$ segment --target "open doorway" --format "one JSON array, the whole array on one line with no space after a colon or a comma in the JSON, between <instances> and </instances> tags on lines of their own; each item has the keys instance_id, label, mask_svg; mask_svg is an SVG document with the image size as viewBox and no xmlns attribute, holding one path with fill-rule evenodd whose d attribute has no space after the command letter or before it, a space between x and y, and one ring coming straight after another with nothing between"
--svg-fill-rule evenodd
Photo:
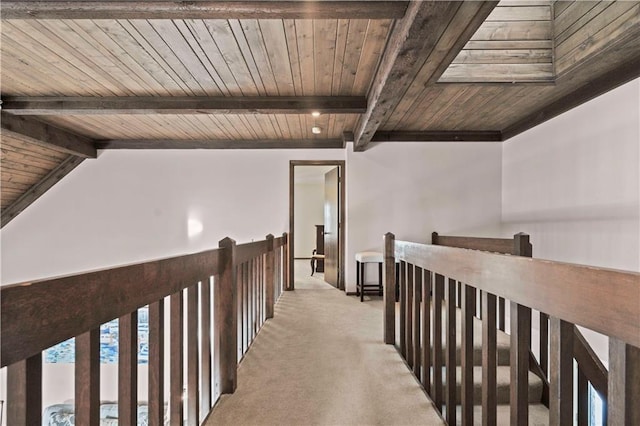
<instances>
[{"instance_id":1,"label":"open doorway","mask_svg":"<svg viewBox=\"0 0 640 426\"><path fill-rule=\"evenodd\" d=\"M290 224L289 228L290 242L289 260L290 264L290 282L295 286L295 273L310 275L314 273L322 274L324 281L339 289L344 290L345 204L345 162L337 160L320 161L294 160L290 162ZM313 250L322 255L312 262Z\"/></svg>"}]
</instances>

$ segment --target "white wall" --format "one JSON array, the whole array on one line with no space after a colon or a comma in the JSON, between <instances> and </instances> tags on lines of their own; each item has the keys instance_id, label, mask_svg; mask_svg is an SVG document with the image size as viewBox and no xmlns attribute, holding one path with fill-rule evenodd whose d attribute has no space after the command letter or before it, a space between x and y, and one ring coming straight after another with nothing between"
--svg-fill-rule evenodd
<instances>
[{"instance_id":1,"label":"white wall","mask_svg":"<svg viewBox=\"0 0 640 426\"><path fill-rule=\"evenodd\" d=\"M640 271L640 80L635 80L516 137L503 144L502 219L506 233L521 231L530 233L535 257L612 268ZM590 334L590 339L601 358L607 360L607 339Z\"/></svg>"},{"instance_id":2,"label":"white wall","mask_svg":"<svg viewBox=\"0 0 640 426\"><path fill-rule=\"evenodd\" d=\"M316 229L315 225L322 225L324 222L323 208L324 204L324 183L299 183L295 184L295 204L294 208L295 224L294 234L295 240L295 258L310 258L313 250L316 248Z\"/></svg>"},{"instance_id":3,"label":"white wall","mask_svg":"<svg viewBox=\"0 0 640 426\"><path fill-rule=\"evenodd\" d=\"M501 145L497 143L445 143L392 143L380 144L364 152L355 153L349 148L347 159L347 215L346 288L348 292L355 292L355 253L364 250L383 251L383 235L387 232L393 232L397 239L429 243L433 231L448 234L480 236L495 236L499 233L501 209ZM377 280L377 271L372 266L366 273L373 281Z\"/></svg>"},{"instance_id":4,"label":"white wall","mask_svg":"<svg viewBox=\"0 0 640 426\"><path fill-rule=\"evenodd\" d=\"M103 151L97 160L87 160L68 176L2 229L2 283L6 284L199 251L217 246L220 239L230 236L240 243L262 238L270 232L276 236L288 230L289 161L314 159L345 160L344 150L180 151L146 151ZM190 217L203 222L202 234L190 240L187 235L187 222Z\"/></svg>"}]
</instances>

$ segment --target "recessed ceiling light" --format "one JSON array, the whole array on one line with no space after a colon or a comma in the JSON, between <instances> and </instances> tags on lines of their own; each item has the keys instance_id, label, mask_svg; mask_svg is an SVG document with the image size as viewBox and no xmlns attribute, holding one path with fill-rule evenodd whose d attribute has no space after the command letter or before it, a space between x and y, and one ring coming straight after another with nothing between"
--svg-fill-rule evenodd
<instances>
[{"instance_id":1,"label":"recessed ceiling light","mask_svg":"<svg viewBox=\"0 0 640 426\"><path fill-rule=\"evenodd\" d=\"M320 134L322 130L320 127L316 126L313 126L311 130L313 134Z\"/></svg>"},{"instance_id":2,"label":"recessed ceiling light","mask_svg":"<svg viewBox=\"0 0 640 426\"><path fill-rule=\"evenodd\" d=\"M318 117L322 114L318 111L314 111L310 114L314 117Z\"/></svg>"}]
</instances>

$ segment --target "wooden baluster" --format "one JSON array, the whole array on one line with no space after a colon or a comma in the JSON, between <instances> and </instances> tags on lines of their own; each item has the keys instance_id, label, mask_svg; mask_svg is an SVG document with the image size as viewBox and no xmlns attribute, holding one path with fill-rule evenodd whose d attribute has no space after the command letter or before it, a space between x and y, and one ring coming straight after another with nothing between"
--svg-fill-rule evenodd
<instances>
[{"instance_id":1,"label":"wooden baluster","mask_svg":"<svg viewBox=\"0 0 640 426\"><path fill-rule=\"evenodd\" d=\"M170 300L170 400L169 404L170 418L170 424L173 426L183 426L183 295L182 291L179 291L171 295Z\"/></svg>"},{"instance_id":2,"label":"wooden baluster","mask_svg":"<svg viewBox=\"0 0 640 426\"><path fill-rule=\"evenodd\" d=\"M395 271L396 267L395 260L395 238L393 233L387 233L384 237L384 290L383 294L384 304L384 340L385 344L395 344L395 296L396 278Z\"/></svg>"},{"instance_id":3,"label":"wooden baluster","mask_svg":"<svg viewBox=\"0 0 640 426\"><path fill-rule=\"evenodd\" d=\"M216 326L219 331L220 383L220 392L224 394L233 393L237 385L237 341L238 337L237 332L237 279L234 264L236 245L235 241L230 238L226 238L219 243L220 248L224 249L220 257L221 270L215 295Z\"/></svg>"},{"instance_id":4,"label":"wooden baluster","mask_svg":"<svg viewBox=\"0 0 640 426\"><path fill-rule=\"evenodd\" d=\"M100 423L100 328L95 328L76 337L75 382L75 424L79 425L98 426ZM9 416L7 425L16 424L41 424L28 422L27 423L13 422ZM42 408L36 410L36 406L30 404L28 410L40 413Z\"/></svg>"},{"instance_id":5,"label":"wooden baluster","mask_svg":"<svg viewBox=\"0 0 640 426\"><path fill-rule=\"evenodd\" d=\"M236 303L238 304L236 315L237 313L237 341L238 345L237 350L237 358L242 359L244 352L244 297L243 278L243 274L242 265L239 265L234 268L237 274L237 299Z\"/></svg>"},{"instance_id":6,"label":"wooden baluster","mask_svg":"<svg viewBox=\"0 0 640 426\"><path fill-rule=\"evenodd\" d=\"M531 334L531 309L511 301L510 308L511 331L510 340L510 375L511 379L510 386L510 397L511 425L528 425L528 414L529 400L528 396L529 384L528 380L530 360L529 354L530 350Z\"/></svg>"},{"instance_id":7,"label":"wooden baluster","mask_svg":"<svg viewBox=\"0 0 640 426\"><path fill-rule=\"evenodd\" d=\"M423 272L422 268L416 266L414 273L414 283L413 326L413 371L415 376L420 380L421 360L421 326L420 307L423 276Z\"/></svg>"},{"instance_id":8,"label":"wooden baluster","mask_svg":"<svg viewBox=\"0 0 640 426\"><path fill-rule=\"evenodd\" d=\"M457 285L456 280L450 278L445 291L446 305L446 320L445 324L446 332L446 345L445 349L446 353L445 359L446 373L446 393L445 397L446 411L446 419L448 424L452 425L456 425L456 407L457 403L456 392L456 302L456 289Z\"/></svg>"},{"instance_id":9,"label":"wooden baluster","mask_svg":"<svg viewBox=\"0 0 640 426\"><path fill-rule=\"evenodd\" d=\"M287 233L283 233L283 237L286 243L283 246L283 266L284 288L285 291L293 291L294 289L293 268L290 269L289 250L289 242Z\"/></svg>"},{"instance_id":10,"label":"wooden baluster","mask_svg":"<svg viewBox=\"0 0 640 426\"><path fill-rule=\"evenodd\" d=\"M164 298L149 305L149 373L148 393L149 397L148 416L148 421L150 426L160 426L164 424Z\"/></svg>"},{"instance_id":11,"label":"wooden baluster","mask_svg":"<svg viewBox=\"0 0 640 426\"><path fill-rule=\"evenodd\" d=\"M498 301L498 329L502 331L505 331L505 299L499 296Z\"/></svg>"},{"instance_id":12,"label":"wooden baluster","mask_svg":"<svg viewBox=\"0 0 640 426\"><path fill-rule=\"evenodd\" d=\"M198 283L188 288L187 293L187 420L189 425L196 426L200 423L199 406L200 402L199 389L199 356L198 319Z\"/></svg>"},{"instance_id":13,"label":"wooden baluster","mask_svg":"<svg viewBox=\"0 0 640 426\"><path fill-rule=\"evenodd\" d=\"M265 257L265 272L265 318L268 319L273 318L274 314L275 290L275 265L276 257L274 251L274 237L271 233L266 236L268 250Z\"/></svg>"},{"instance_id":14,"label":"wooden baluster","mask_svg":"<svg viewBox=\"0 0 640 426\"><path fill-rule=\"evenodd\" d=\"M215 404L221 393L221 345L220 338L222 331L222 326L218 310L218 302L220 282L220 275L214 275L212 283L212 311L212 350L213 366L212 364L213 376L212 404Z\"/></svg>"},{"instance_id":15,"label":"wooden baluster","mask_svg":"<svg viewBox=\"0 0 640 426\"><path fill-rule=\"evenodd\" d=\"M461 318L461 404L461 419L463 425L473 425L474 405L474 385L473 381L474 355L473 336L474 338L473 319L476 301L475 296L475 289L467 285L463 285L462 307Z\"/></svg>"},{"instance_id":16,"label":"wooden baluster","mask_svg":"<svg viewBox=\"0 0 640 426\"><path fill-rule=\"evenodd\" d=\"M578 426L588 426L589 424L588 417L589 419L589 391L588 380L580 366L578 364L577 375L577 422Z\"/></svg>"},{"instance_id":17,"label":"wooden baluster","mask_svg":"<svg viewBox=\"0 0 640 426\"><path fill-rule=\"evenodd\" d=\"M249 311L250 307L249 300L250 296L249 292L248 273L248 265L245 261L241 266L242 273L242 277L240 281L243 288L243 325L242 330L244 339L243 344L242 357L246 352L251 342L250 335L249 327L250 321L249 317L250 313Z\"/></svg>"},{"instance_id":18,"label":"wooden baluster","mask_svg":"<svg viewBox=\"0 0 640 426\"><path fill-rule=\"evenodd\" d=\"M496 415L497 398L496 400L497 386L496 376L497 372L497 362L496 339L497 334L496 325L496 296L485 291L481 292L481 307L483 315L482 330L483 334L482 343L482 422L483 426L495 426L497 420Z\"/></svg>"},{"instance_id":19,"label":"wooden baluster","mask_svg":"<svg viewBox=\"0 0 640 426\"><path fill-rule=\"evenodd\" d=\"M249 261L245 263L247 296L247 336L248 340L247 345L247 351L253 340L254 336L254 329L253 325L255 316L254 305L254 299L253 266L253 260L249 260Z\"/></svg>"},{"instance_id":20,"label":"wooden baluster","mask_svg":"<svg viewBox=\"0 0 640 426\"><path fill-rule=\"evenodd\" d=\"M549 373L548 370L548 364L549 338L548 333L549 321L549 317L547 314L540 312L540 367L547 377Z\"/></svg>"},{"instance_id":21,"label":"wooden baluster","mask_svg":"<svg viewBox=\"0 0 640 426\"><path fill-rule=\"evenodd\" d=\"M138 341L138 312L136 310L119 318L119 327L118 350L119 354L118 367L118 417L123 424L137 425L137 371L138 367L137 363Z\"/></svg>"},{"instance_id":22,"label":"wooden baluster","mask_svg":"<svg viewBox=\"0 0 640 426\"><path fill-rule=\"evenodd\" d=\"M414 353L413 344L413 301L414 279L414 265L407 262L406 283L406 292L407 296L406 301L406 315L405 324L407 328L405 333L406 341L406 357L407 363L412 370L413 366L413 357Z\"/></svg>"},{"instance_id":23,"label":"wooden baluster","mask_svg":"<svg viewBox=\"0 0 640 426\"><path fill-rule=\"evenodd\" d=\"M433 341L432 343L433 347L433 401L437 408L441 413L444 398L443 391L443 380L442 376L443 364L442 318L443 314L444 284L444 276L436 273L435 277L433 297L433 327L432 331Z\"/></svg>"},{"instance_id":24,"label":"wooden baluster","mask_svg":"<svg viewBox=\"0 0 640 426\"><path fill-rule=\"evenodd\" d=\"M550 403L549 410L551 426L573 424L573 339L574 333L573 329L574 325L568 322L552 317L550 321Z\"/></svg>"},{"instance_id":25,"label":"wooden baluster","mask_svg":"<svg viewBox=\"0 0 640 426\"><path fill-rule=\"evenodd\" d=\"M399 276L400 282L400 310L399 315L400 349L401 356L406 359L407 355L406 350L406 305L407 301L406 284L406 263L401 260L400 263L400 272Z\"/></svg>"},{"instance_id":26,"label":"wooden baluster","mask_svg":"<svg viewBox=\"0 0 640 426\"><path fill-rule=\"evenodd\" d=\"M201 336L201 403L205 416L208 412L212 405L211 394L211 367L212 363L211 356L211 302L210 283L211 277L208 277L201 282L201 297L200 304L201 316L200 320Z\"/></svg>"},{"instance_id":27,"label":"wooden baluster","mask_svg":"<svg viewBox=\"0 0 640 426\"><path fill-rule=\"evenodd\" d=\"M7 425L40 425L42 422L41 418L42 410L42 354L39 353L33 356L15 363L8 366L7 371ZM76 382L78 382L78 370L76 361ZM86 424L98 425L99 420ZM85 412L89 413L89 407L86 407ZM99 411L99 398L98 400L97 408ZM98 333L98 346L99 344L99 331ZM91 402L86 400L82 402Z\"/></svg>"},{"instance_id":28,"label":"wooden baluster","mask_svg":"<svg viewBox=\"0 0 640 426\"><path fill-rule=\"evenodd\" d=\"M259 313L258 306L258 299L259 295L258 290L257 262L257 259L252 259L250 263L251 270L250 274L250 280L252 288L252 324L253 340L257 334L258 326L258 317Z\"/></svg>"},{"instance_id":29,"label":"wooden baluster","mask_svg":"<svg viewBox=\"0 0 640 426\"><path fill-rule=\"evenodd\" d=\"M456 304L457 308L461 308L462 306L462 296L463 298L462 291L462 284L461 282L457 282L457 299Z\"/></svg>"},{"instance_id":30,"label":"wooden baluster","mask_svg":"<svg viewBox=\"0 0 640 426\"><path fill-rule=\"evenodd\" d=\"M626 344L618 339L611 337L609 341L609 370L607 411L608 417L608 425L640 425L640 406L637 399L640 394L640 348Z\"/></svg>"},{"instance_id":31,"label":"wooden baluster","mask_svg":"<svg viewBox=\"0 0 640 426\"><path fill-rule=\"evenodd\" d=\"M424 281L422 289L422 352L423 366L422 385L430 396L431 394L431 369L432 361L431 350L432 346L431 335L431 292L432 272L427 270L424 275Z\"/></svg>"},{"instance_id":32,"label":"wooden baluster","mask_svg":"<svg viewBox=\"0 0 640 426\"><path fill-rule=\"evenodd\" d=\"M257 260L256 265L256 272L258 291L258 319L257 330L261 330L260 329L263 323L263 255L260 255Z\"/></svg>"}]
</instances>

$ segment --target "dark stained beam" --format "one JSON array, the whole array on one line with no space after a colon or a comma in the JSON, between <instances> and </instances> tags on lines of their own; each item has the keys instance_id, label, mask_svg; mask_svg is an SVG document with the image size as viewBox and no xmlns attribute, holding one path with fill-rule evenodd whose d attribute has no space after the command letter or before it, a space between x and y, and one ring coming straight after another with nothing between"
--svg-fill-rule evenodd
<instances>
[{"instance_id":1,"label":"dark stained beam","mask_svg":"<svg viewBox=\"0 0 640 426\"><path fill-rule=\"evenodd\" d=\"M91 115L114 114L309 114L314 111L326 114L332 113L343 114L366 112L367 106L366 97L350 96L309 96L307 97L17 97L4 99L2 107L4 111L17 115Z\"/></svg>"},{"instance_id":2,"label":"dark stained beam","mask_svg":"<svg viewBox=\"0 0 640 426\"><path fill-rule=\"evenodd\" d=\"M51 126L33 118L18 117L14 115L8 114L3 111L1 114L1 127L3 135L7 135L19 140L38 145L84 158L96 158L96 150L91 139Z\"/></svg>"},{"instance_id":3,"label":"dark stained beam","mask_svg":"<svg viewBox=\"0 0 640 426\"><path fill-rule=\"evenodd\" d=\"M502 141L502 136L500 131L377 131L370 142L498 142Z\"/></svg>"},{"instance_id":4,"label":"dark stained beam","mask_svg":"<svg viewBox=\"0 0 640 426\"><path fill-rule=\"evenodd\" d=\"M475 31L484 21L498 2L450 2L426 1L410 3L403 19L397 22L391 34L368 96L369 102L367 112L360 118L355 131L355 151L363 151L371 140L379 127L392 113L405 94L425 63L434 65L427 68L428 76L420 76L427 81L438 76L455 57Z\"/></svg>"},{"instance_id":5,"label":"dark stained beam","mask_svg":"<svg viewBox=\"0 0 640 426\"><path fill-rule=\"evenodd\" d=\"M281 139L231 140L185 140L163 139L124 139L120 140L105 140L96 142L97 149L211 149L339 149L343 148L343 139L297 139L285 140Z\"/></svg>"},{"instance_id":6,"label":"dark stained beam","mask_svg":"<svg viewBox=\"0 0 640 426\"><path fill-rule=\"evenodd\" d=\"M408 2L404 1L206 1L199 0L191 1L65 1L9 1L1 2L2 19L348 19L352 18L363 19L399 19L404 15Z\"/></svg>"},{"instance_id":7,"label":"dark stained beam","mask_svg":"<svg viewBox=\"0 0 640 426\"><path fill-rule=\"evenodd\" d=\"M560 99L553 102L545 106L513 124L502 131L503 140L509 139L578 106L634 79L640 77L640 57L636 57L618 68L588 82ZM583 72L589 72L589 67L585 66ZM561 79L557 79L557 85L561 83Z\"/></svg>"},{"instance_id":8,"label":"dark stained beam","mask_svg":"<svg viewBox=\"0 0 640 426\"><path fill-rule=\"evenodd\" d=\"M81 163L85 160L83 158L71 155L58 166L48 174L10 205L2 210L0 217L0 227L3 227L29 206L48 190L61 180Z\"/></svg>"}]
</instances>

